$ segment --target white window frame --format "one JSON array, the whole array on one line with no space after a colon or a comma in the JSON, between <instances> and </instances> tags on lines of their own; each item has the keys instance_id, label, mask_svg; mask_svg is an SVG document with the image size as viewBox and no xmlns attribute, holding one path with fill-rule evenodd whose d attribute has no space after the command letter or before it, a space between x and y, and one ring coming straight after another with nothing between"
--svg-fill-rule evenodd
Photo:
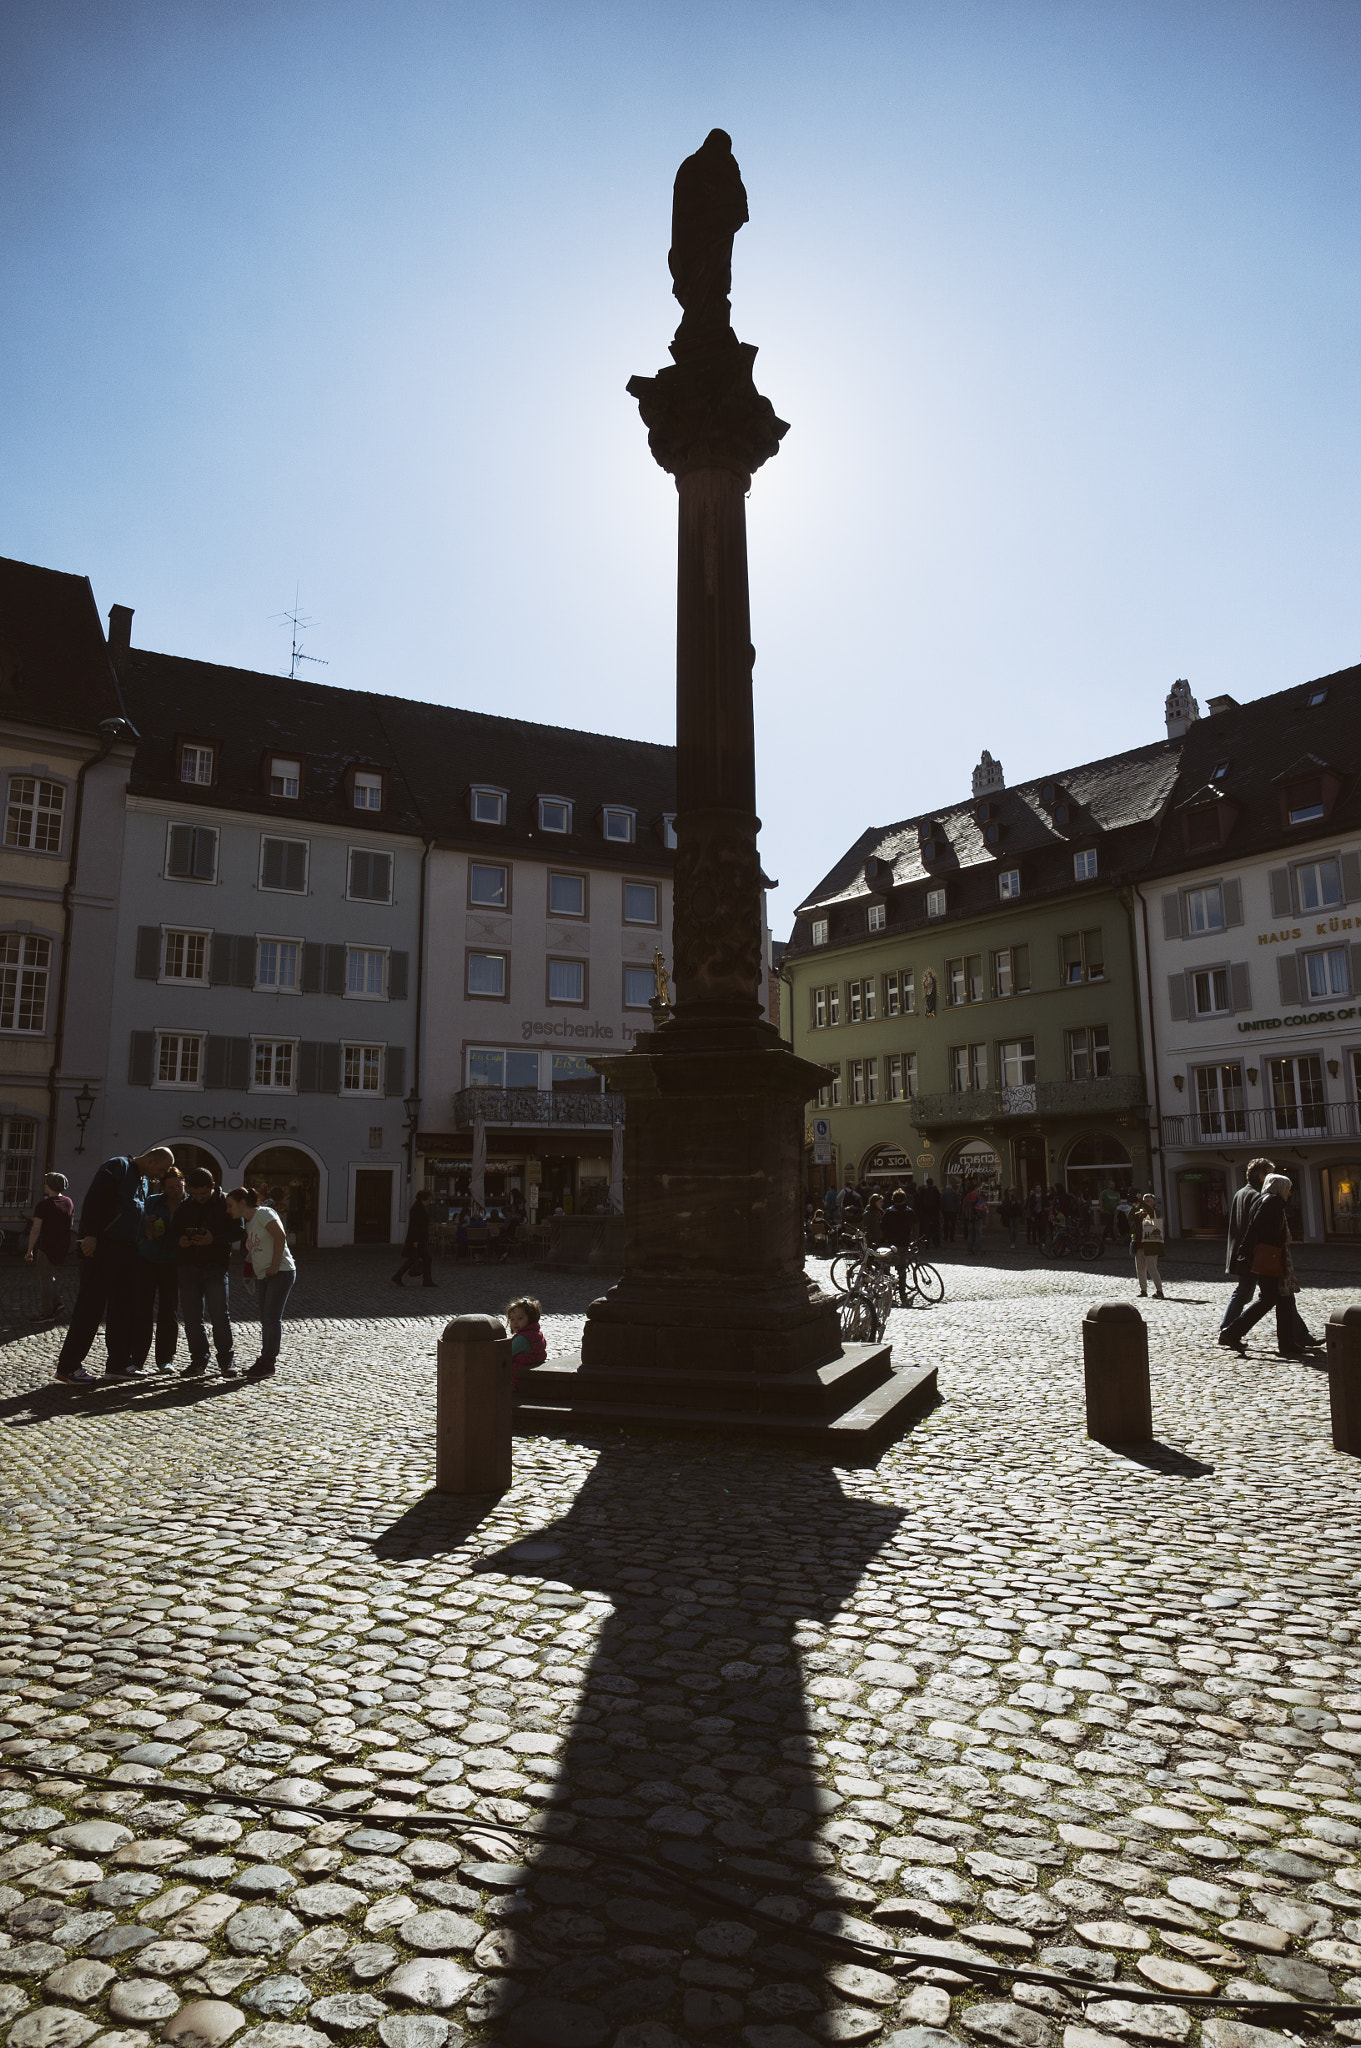
<instances>
[{"instance_id":1,"label":"white window frame","mask_svg":"<svg viewBox=\"0 0 1361 2048\"><path fill-rule=\"evenodd\" d=\"M601 812L601 824L602 838L609 844L633 844L636 839L636 809L617 805L604 805ZM621 823L625 829L617 831L611 827L616 823Z\"/></svg>"},{"instance_id":2,"label":"white window frame","mask_svg":"<svg viewBox=\"0 0 1361 2048\"><path fill-rule=\"evenodd\" d=\"M1005 901L1014 900L1021 895L1021 880L1019 868L1000 871L998 878L999 899Z\"/></svg>"},{"instance_id":3,"label":"white window frame","mask_svg":"<svg viewBox=\"0 0 1361 2048\"><path fill-rule=\"evenodd\" d=\"M254 1094L293 1095L297 1094L298 1062L298 1039L260 1034L252 1037L251 1042L248 1092ZM290 1080L284 1084L276 1081L262 1082L257 1079L257 1062L259 1049L266 1046L271 1047L271 1069L278 1065L277 1055L280 1049L287 1047L289 1054Z\"/></svg>"},{"instance_id":4,"label":"white window frame","mask_svg":"<svg viewBox=\"0 0 1361 2048\"><path fill-rule=\"evenodd\" d=\"M368 769L355 769L352 780L352 809L368 812L382 811L383 806L384 778L381 772ZM360 801L361 791L366 798L376 797L376 801Z\"/></svg>"},{"instance_id":5,"label":"white window frame","mask_svg":"<svg viewBox=\"0 0 1361 2048\"><path fill-rule=\"evenodd\" d=\"M303 956L304 943L301 938L291 935L259 934L256 938L256 972L255 991L289 997L302 994ZM262 948L267 945L290 945L296 948L296 979L292 988L276 981L268 982L261 978Z\"/></svg>"},{"instance_id":6,"label":"white window frame","mask_svg":"<svg viewBox=\"0 0 1361 2048\"><path fill-rule=\"evenodd\" d=\"M53 940L46 934L7 930L0 933L0 942L17 944L18 956L14 963L4 962L0 971L6 979L13 972L13 1002L0 1007L0 1033L7 1037L41 1039L47 1035L47 1020L54 950ZM36 1024L20 1025L18 1021L27 980L30 990L30 1007L35 985L40 988L39 1019ZM2 1022L7 1009L16 1021Z\"/></svg>"},{"instance_id":7,"label":"white window frame","mask_svg":"<svg viewBox=\"0 0 1361 2048\"><path fill-rule=\"evenodd\" d=\"M673 851L677 846L677 839L675 825L676 813L663 813L661 818L663 845Z\"/></svg>"},{"instance_id":8,"label":"white window frame","mask_svg":"<svg viewBox=\"0 0 1361 2048\"><path fill-rule=\"evenodd\" d=\"M999 1085L1005 1089L1033 1085L1035 1078L1035 1054L1033 1037L1025 1037L998 1042L998 1063ZM1016 1078L1009 1078L1008 1066L1014 1068ZM1029 1047L1029 1053L1025 1052L1024 1047Z\"/></svg>"},{"instance_id":9,"label":"white window frame","mask_svg":"<svg viewBox=\"0 0 1361 2048\"><path fill-rule=\"evenodd\" d=\"M1305 949L1302 959L1305 986L1302 992L1309 1003L1325 1002L1349 995L1353 992L1351 988L1349 947L1345 943ZM1310 963L1316 960L1326 961L1335 959L1341 962L1342 987L1316 991L1311 986Z\"/></svg>"},{"instance_id":10,"label":"white window frame","mask_svg":"<svg viewBox=\"0 0 1361 2048\"><path fill-rule=\"evenodd\" d=\"M827 992L825 986L819 986L813 989L813 1029L822 1029L827 1027Z\"/></svg>"},{"instance_id":11,"label":"white window frame","mask_svg":"<svg viewBox=\"0 0 1361 2048\"><path fill-rule=\"evenodd\" d=\"M506 822L507 802L507 791L497 786L487 785L472 785L469 794L469 808L471 821L479 825L504 826ZM482 799L488 799L494 815L481 815Z\"/></svg>"},{"instance_id":12,"label":"white window frame","mask_svg":"<svg viewBox=\"0 0 1361 2048\"><path fill-rule=\"evenodd\" d=\"M210 929L186 927L177 925L161 925L161 947L159 984L177 987L207 987L209 983L212 933ZM202 973L197 976L171 974L168 970L171 939L201 940L203 944Z\"/></svg>"},{"instance_id":13,"label":"white window frame","mask_svg":"<svg viewBox=\"0 0 1361 2048\"><path fill-rule=\"evenodd\" d=\"M381 1099L385 1092L386 1043L378 1044L371 1041L342 1041L340 1067L340 1095L351 1098ZM359 1056L362 1074L365 1055L376 1055L376 1086L371 1088L363 1085L352 1086L347 1083L347 1068L351 1054Z\"/></svg>"},{"instance_id":14,"label":"white window frame","mask_svg":"<svg viewBox=\"0 0 1361 2048\"><path fill-rule=\"evenodd\" d=\"M1190 1013L1197 1018L1226 1016L1232 1013L1232 973L1228 963L1190 970ZM1202 1007L1199 999L1201 982L1206 983L1211 999L1209 1005ZM1217 1001L1216 977L1222 977L1224 1000L1222 1004Z\"/></svg>"},{"instance_id":15,"label":"white window frame","mask_svg":"<svg viewBox=\"0 0 1361 2048\"><path fill-rule=\"evenodd\" d=\"M271 753L269 759L269 796L275 800L300 801L303 779L304 757ZM295 771L292 776L279 773L279 769L291 769ZM291 789L287 787L275 787L275 783L286 784L291 781L293 785Z\"/></svg>"},{"instance_id":16,"label":"white window frame","mask_svg":"<svg viewBox=\"0 0 1361 2048\"><path fill-rule=\"evenodd\" d=\"M260 835L258 862L257 885L262 892L284 894L296 897L306 895L310 887L310 840L290 834L265 832ZM286 846L301 845L304 849L304 879L301 889L292 889L269 883L264 880L264 862L266 845L271 843Z\"/></svg>"},{"instance_id":17,"label":"white window frame","mask_svg":"<svg viewBox=\"0 0 1361 2048\"><path fill-rule=\"evenodd\" d=\"M1073 865L1074 879L1080 881L1089 880L1098 878L1098 855L1096 849L1086 849L1075 852L1073 856Z\"/></svg>"},{"instance_id":18,"label":"white window frame","mask_svg":"<svg viewBox=\"0 0 1361 2048\"><path fill-rule=\"evenodd\" d=\"M903 1100L902 1055L895 1054L886 1056L886 1100L894 1102Z\"/></svg>"},{"instance_id":19,"label":"white window frame","mask_svg":"<svg viewBox=\"0 0 1361 2048\"><path fill-rule=\"evenodd\" d=\"M928 890L926 898L926 913L929 918L942 917L946 915L946 891L943 887Z\"/></svg>"},{"instance_id":20,"label":"white window frame","mask_svg":"<svg viewBox=\"0 0 1361 2048\"><path fill-rule=\"evenodd\" d=\"M350 1000L371 1001L386 1001L390 967L390 949L346 942L345 997ZM381 969L382 989L377 992L368 989L358 990L351 988L351 959L361 955L367 957L380 956L382 964Z\"/></svg>"},{"instance_id":21,"label":"white window frame","mask_svg":"<svg viewBox=\"0 0 1361 2048\"><path fill-rule=\"evenodd\" d=\"M206 1034L201 1031L157 1030L154 1036L152 1088L170 1092L203 1092L206 1042ZM191 1040L197 1047L197 1079L161 1079L162 1050L164 1043L169 1040L177 1041L176 1066L182 1071L184 1064L184 1049Z\"/></svg>"},{"instance_id":22,"label":"white window frame","mask_svg":"<svg viewBox=\"0 0 1361 2048\"><path fill-rule=\"evenodd\" d=\"M540 795L538 799L538 821L540 830L560 835L570 835L573 829L573 801L564 797ZM558 824L549 822L546 812L549 807L561 808L565 822Z\"/></svg>"},{"instance_id":23,"label":"white window frame","mask_svg":"<svg viewBox=\"0 0 1361 2048\"><path fill-rule=\"evenodd\" d=\"M829 935L829 920L825 918L816 918L811 921L811 942L814 947L824 946L828 943Z\"/></svg>"},{"instance_id":24,"label":"white window frame","mask_svg":"<svg viewBox=\"0 0 1361 2048\"><path fill-rule=\"evenodd\" d=\"M375 847L359 844L348 846L346 854L346 901L389 906L395 901L396 859L392 849L387 847ZM354 853L362 853L370 856L381 855L388 860L388 894L384 897L355 895L351 893L352 861Z\"/></svg>"},{"instance_id":25,"label":"white window frame","mask_svg":"<svg viewBox=\"0 0 1361 2048\"><path fill-rule=\"evenodd\" d=\"M1301 915L1316 915L1322 912L1340 908L1343 901L1341 887L1341 862L1334 856L1324 856L1313 861L1293 864L1293 873L1296 896ZM1306 874L1316 874L1321 886L1324 869L1331 869L1337 893L1331 900L1321 900L1315 905L1306 904L1302 877Z\"/></svg>"},{"instance_id":26,"label":"white window frame","mask_svg":"<svg viewBox=\"0 0 1361 2048\"><path fill-rule=\"evenodd\" d=\"M219 876L221 853L221 829L217 826L205 826L192 819L179 818L167 820L163 873L163 878L192 886L215 886ZM191 874L179 875L173 873L168 866L173 833L177 829L185 829L211 835L213 843L213 866L211 875L203 876Z\"/></svg>"},{"instance_id":27,"label":"white window frame","mask_svg":"<svg viewBox=\"0 0 1361 2048\"><path fill-rule=\"evenodd\" d=\"M1212 883L1187 889L1184 896L1186 923L1188 936L1197 937L1225 930L1225 922L1222 884ZM1218 922L1211 921L1208 915L1213 897L1218 909ZM1196 923L1196 905L1202 906L1202 922Z\"/></svg>"},{"instance_id":28,"label":"white window frame","mask_svg":"<svg viewBox=\"0 0 1361 2048\"><path fill-rule=\"evenodd\" d=\"M65 846L68 786L65 780L33 770L16 769L9 774L7 785L3 843L7 850L31 853L41 858L61 858ZM17 806L30 812L29 837L23 840L10 837L11 816L16 807L15 785L30 781L34 786L32 802ZM57 844L53 847L40 847L37 842L40 820L57 819ZM43 791L56 791L60 800L56 805L42 803Z\"/></svg>"},{"instance_id":29,"label":"white window frame","mask_svg":"<svg viewBox=\"0 0 1361 2048\"><path fill-rule=\"evenodd\" d=\"M177 779L182 786L202 787L211 785L215 778L217 748L215 743L190 739L179 742L179 753ZM185 772L187 756L195 755L195 771L192 775ZM205 757L208 771L205 775L201 772Z\"/></svg>"},{"instance_id":30,"label":"white window frame","mask_svg":"<svg viewBox=\"0 0 1361 2048\"><path fill-rule=\"evenodd\" d=\"M904 1100L914 1100L918 1091L918 1079L917 1054L915 1050L903 1054L903 1072Z\"/></svg>"},{"instance_id":31,"label":"white window frame","mask_svg":"<svg viewBox=\"0 0 1361 2048\"><path fill-rule=\"evenodd\" d=\"M882 901L869 904L867 911L867 929L871 932L879 932L886 929L887 913L886 906Z\"/></svg>"}]
</instances>

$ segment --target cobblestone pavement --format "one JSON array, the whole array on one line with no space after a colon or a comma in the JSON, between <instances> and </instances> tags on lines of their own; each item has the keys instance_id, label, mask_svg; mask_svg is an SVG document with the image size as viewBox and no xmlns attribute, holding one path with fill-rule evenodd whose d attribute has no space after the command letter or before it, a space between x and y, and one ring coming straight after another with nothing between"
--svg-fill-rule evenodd
<instances>
[{"instance_id":1,"label":"cobblestone pavement","mask_svg":"<svg viewBox=\"0 0 1361 2048\"><path fill-rule=\"evenodd\" d=\"M1157 1444L1136 1458L1084 1438L1079 1321L1089 1301L1131 1291L1127 1270L952 1265L946 1303L894 1317L896 1358L938 1363L943 1402L871 1470L838 1471L768 1448L682 1437L519 1441L514 1488L502 1500L444 1501L432 1493L433 1344L443 1318L530 1284L550 1296L550 1351L571 1349L594 1279L440 1271L440 1293L396 1296L387 1254L312 1261L273 1383L152 1380L79 1397L47 1383L57 1336L27 1336L0 1351L0 1569L0 2030L13 2048L237 2047L442 2048L464 2036L525 2048L796 2048L897 2038L896 2048L1099 2048L1102 2041L1280 2048L1290 2039L1361 2040L1361 2022L1306 2015L1290 1999L1361 2001L1361 1467L1330 1449L1325 1374L1277 1356L1260 1327L1244 1362L1212 1344L1227 1283L1188 1261L1149 1313ZM1089 1979L1085 1989L970 1975L987 1958ZM1306 1300L1313 1329L1348 1293L1317 1289ZM1251 2004L1207 2014L1188 2000L1215 1990ZM871 1946L837 1956L837 1931Z\"/></svg>"}]
</instances>

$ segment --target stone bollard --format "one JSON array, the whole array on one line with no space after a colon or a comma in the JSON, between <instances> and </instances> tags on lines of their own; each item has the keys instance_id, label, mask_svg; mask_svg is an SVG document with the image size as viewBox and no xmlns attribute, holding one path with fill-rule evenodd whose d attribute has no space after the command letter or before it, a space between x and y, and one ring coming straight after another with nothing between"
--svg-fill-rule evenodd
<instances>
[{"instance_id":1,"label":"stone bollard","mask_svg":"<svg viewBox=\"0 0 1361 2048\"><path fill-rule=\"evenodd\" d=\"M1151 1397L1146 1323L1137 1309L1130 1302L1108 1302L1092 1306L1082 1321L1087 1432L1093 1439L1112 1445L1147 1442L1152 1439Z\"/></svg>"},{"instance_id":2,"label":"stone bollard","mask_svg":"<svg viewBox=\"0 0 1361 2048\"><path fill-rule=\"evenodd\" d=\"M1361 1457L1361 1307L1354 1306L1343 1310L1334 1311L1327 1324L1327 1353L1329 1376L1332 1440L1334 1448Z\"/></svg>"},{"instance_id":3,"label":"stone bollard","mask_svg":"<svg viewBox=\"0 0 1361 2048\"><path fill-rule=\"evenodd\" d=\"M512 1444L511 1341L500 1319L482 1314L456 1317L445 1328L437 1352L436 1490L451 1493L502 1493L512 1484Z\"/></svg>"}]
</instances>

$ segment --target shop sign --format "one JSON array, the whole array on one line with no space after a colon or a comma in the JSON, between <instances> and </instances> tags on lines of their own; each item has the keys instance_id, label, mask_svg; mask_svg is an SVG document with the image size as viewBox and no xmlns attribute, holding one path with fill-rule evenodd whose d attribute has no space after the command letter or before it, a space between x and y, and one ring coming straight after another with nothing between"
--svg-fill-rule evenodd
<instances>
[{"instance_id":1,"label":"shop sign","mask_svg":"<svg viewBox=\"0 0 1361 2048\"><path fill-rule=\"evenodd\" d=\"M223 1130L233 1132L251 1131L295 1133L298 1127L282 1117L244 1117L237 1113L226 1116L217 1116L184 1114L181 1118L181 1130Z\"/></svg>"},{"instance_id":2,"label":"shop sign","mask_svg":"<svg viewBox=\"0 0 1361 2048\"><path fill-rule=\"evenodd\" d=\"M963 1144L954 1155L948 1167L948 1178L956 1182L969 1177L980 1183L990 1194L1001 1187L1001 1165L998 1156L992 1147L983 1140L973 1139Z\"/></svg>"},{"instance_id":3,"label":"shop sign","mask_svg":"<svg viewBox=\"0 0 1361 2048\"><path fill-rule=\"evenodd\" d=\"M613 1040L615 1036L614 1027L597 1022L575 1023L566 1019L544 1022L525 1021L522 1025L522 1037L527 1041L538 1038L575 1038L599 1040Z\"/></svg>"},{"instance_id":4,"label":"shop sign","mask_svg":"<svg viewBox=\"0 0 1361 2048\"><path fill-rule=\"evenodd\" d=\"M866 1160L866 1170L871 1170L900 1173L912 1173L913 1163L910 1157L895 1146L885 1145L874 1149Z\"/></svg>"},{"instance_id":5,"label":"shop sign","mask_svg":"<svg viewBox=\"0 0 1361 2048\"><path fill-rule=\"evenodd\" d=\"M1315 922L1316 936L1325 937L1332 933L1361 928L1361 917L1341 916L1335 914ZM1263 946L1300 940L1303 935L1302 926L1257 934L1257 943Z\"/></svg>"},{"instance_id":6,"label":"shop sign","mask_svg":"<svg viewBox=\"0 0 1361 2048\"><path fill-rule=\"evenodd\" d=\"M1291 1027L1310 1026L1322 1023L1341 1022L1355 1018L1359 1012L1356 1005L1333 1010L1323 1010L1267 1019L1240 1021L1237 1027L1240 1033Z\"/></svg>"},{"instance_id":7,"label":"shop sign","mask_svg":"<svg viewBox=\"0 0 1361 2048\"><path fill-rule=\"evenodd\" d=\"M542 1162L537 1158L529 1158L524 1162L527 1182L531 1185L536 1185L542 1182L543 1173Z\"/></svg>"}]
</instances>

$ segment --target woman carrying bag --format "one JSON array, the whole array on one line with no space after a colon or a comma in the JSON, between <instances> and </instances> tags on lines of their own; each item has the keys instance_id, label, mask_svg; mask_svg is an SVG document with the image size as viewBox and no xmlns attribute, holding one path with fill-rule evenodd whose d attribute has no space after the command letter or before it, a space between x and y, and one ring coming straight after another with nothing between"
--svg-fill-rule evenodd
<instances>
[{"instance_id":1,"label":"woman carrying bag","mask_svg":"<svg viewBox=\"0 0 1361 2048\"><path fill-rule=\"evenodd\" d=\"M1279 1301L1287 1273L1289 1235L1285 1204L1292 1188L1288 1176L1272 1173L1265 1178L1261 1196L1244 1235L1235 1264L1245 1276L1250 1273L1257 1281L1257 1296L1219 1333L1218 1342L1245 1357L1244 1335ZM1281 1336L1278 1316L1278 1345Z\"/></svg>"},{"instance_id":2,"label":"woman carrying bag","mask_svg":"<svg viewBox=\"0 0 1361 2048\"><path fill-rule=\"evenodd\" d=\"M1152 1279L1156 1298L1165 1298L1159 1270L1159 1259L1164 1247L1164 1232L1162 1220L1158 1213L1154 1196L1149 1192L1135 1205L1131 1215L1131 1236L1140 1297L1146 1296L1148 1281Z\"/></svg>"}]
</instances>

